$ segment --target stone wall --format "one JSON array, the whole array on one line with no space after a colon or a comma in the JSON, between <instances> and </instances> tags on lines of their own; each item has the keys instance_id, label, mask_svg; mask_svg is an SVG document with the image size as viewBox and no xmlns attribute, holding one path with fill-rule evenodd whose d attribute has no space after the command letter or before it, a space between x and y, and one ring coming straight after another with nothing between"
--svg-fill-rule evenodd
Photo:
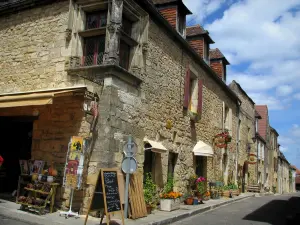
<instances>
[{"instance_id":1,"label":"stone wall","mask_svg":"<svg viewBox=\"0 0 300 225\"><path fill-rule=\"evenodd\" d=\"M239 166L243 166L248 159L248 153L252 153L257 154L257 143L254 143L252 139L255 135L255 107L254 103L243 91L240 87L239 84L234 81L230 84L230 88L238 95L242 102L240 108L240 130L239 143L238 162ZM246 171L245 182L246 184L255 183L257 182L257 164L248 164L248 171Z\"/></svg>"},{"instance_id":2,"label":"stone wall","mask_svg":"<svg viewBox=\"0 0 300 225\"><path fill-rule=\"evenodd\" d=\"M67 28L69 5L68 1L62 1L39 7L0 17L0 37L1 41L0 50L0 85L2 93L23 91L71 86L80 83L84 83L81 79L69 77L65 71L65 58L71 54L71 48L66 41L65 36L65 32Z\"/></svg>"}]
</instances>

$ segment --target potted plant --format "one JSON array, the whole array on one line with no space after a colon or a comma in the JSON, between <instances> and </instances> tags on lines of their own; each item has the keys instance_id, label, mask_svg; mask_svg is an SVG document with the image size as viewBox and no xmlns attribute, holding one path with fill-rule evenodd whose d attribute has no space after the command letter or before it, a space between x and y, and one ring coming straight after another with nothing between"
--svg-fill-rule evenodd
<instances>
[{"instance_id":1,"label":"potted plant","mask_svg":"<svg viewBox=\"0 0 300 225\"><path fill-rule=\"evenodd\" d=\"M153 181L149 172L147 175L146 173L146 180L145 178L144 188L143 193L144 191L144 197L148 214L152 214L151 213L154 207L155 209L156 204L157 190L157 186Z\"/></svg>"},{"instance_id":2,"label":"potted plant","mask_svg":"<svg viewBox=\"0 0 300 225\"><path fill-rule=\"evenodd\" d=\"M169 174L167 181L167 182L164 187L163 191L160 195L160 209L163 211L172 211L180 208L180 199L182 195L181 193L173 191L174 183L173 177L170 175Z\"/></svg>"},{"instance_id":3,"label":"potted plant","mask_svg":"<svg viewBox=\"0 0 300 225\"><path fill-rule=\"evenodd\" d=\"M206 187L206 181L205 183L206 179L204 177L200 176L201 177L198 177L196 181L195 181L197 189L196 196L199 198L197 199L202 199L203 197L202 195L204 194Z\"/></svg>"},{"instance_id":4,"label":"potted plant","mask_svg":"<svg viewBox=\"0 0 300 225\"><path fill-rule=\"evenodd\" d=\"M178 192L172 192L174 191L168 193L164 193L160 194L160 209L163 211L172 211L180 208L180 198L182 195L182 194Z\"/></svg>"},{"instance_id":5,"label":"potted plant","mask_svg":"<svg viewBox=\"0 0 300 225\"><path fill-rule=\"evenodd\" d=\"M205 201L209 200L211 195L210 191L206 191L203 196L203 200Z\"/></svg>"},{"instance_id":6,"label":"potted plant","mask_svg":"<svg viewBox=\"0 0 300 225\"><path fill-rule=\"evenodd\" d=\"M185 198L184 203L187 205L193 205L193 195L190 193L188 193L184 195L184 200Z\"/></svg>"}]
</instances>

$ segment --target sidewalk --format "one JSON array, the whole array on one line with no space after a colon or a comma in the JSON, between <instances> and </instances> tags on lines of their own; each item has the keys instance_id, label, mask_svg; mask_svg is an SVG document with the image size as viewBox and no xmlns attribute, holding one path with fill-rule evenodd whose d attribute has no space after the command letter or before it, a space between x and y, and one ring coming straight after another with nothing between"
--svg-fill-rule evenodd
<instances>
[{"instance_id":1,"label":"sidewalk","mask_svg":"<svg viewBox=\"0 0 300 225\"><path fill-rule=\"evenodd\" d=\"M125 223L127 225L160 225L169 224L183 219L197 214L205 212L218 207L238 201L244 199L256 196L252 193L244 193L239 196L235 197L231 199L228 198L224 198L216 200L211 200L207 201L203 204L195 206L181 205L181 209L170 212L164 212L158 210L144 218L142 218L135 220L126 220ZM14 219L32 224L41 225L59 225L66 224L79 225L83 225L84 223L85 216L81 216L81 218L77 219L73 218L65 219L64 217L60 217L58 212L41 216L36 215L19 210L20 206L14 203L5 201L0 199L0 215ZM89 216L89 219L87 225L99 225L100 219ZM120 220L116 220L116 222L121 222ZM105 223L105 218L103 222Z\"/></svg>"}]
</instances>

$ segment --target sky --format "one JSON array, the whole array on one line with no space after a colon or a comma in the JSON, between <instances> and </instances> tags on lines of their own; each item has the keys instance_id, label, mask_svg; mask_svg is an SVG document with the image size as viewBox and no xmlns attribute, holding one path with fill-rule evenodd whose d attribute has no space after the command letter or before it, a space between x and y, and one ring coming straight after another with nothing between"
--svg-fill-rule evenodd
<instances>
[{"instance_id":1,"label":"sky","mask_svg":"<svg viewBox=\"0 0 300 225\"><path fill-rule=\"evenodd\" d=\"M210 36L215 42L210 48L219 48L231 64L227 68L227 83L229 84L232 80L236 80L253 100L258 105L268 105L269 113L269 118L271 126L276 129L279 134L279 139L280 149L284 154L291 164L295 165L300 169L300 49L300 0L189 0L182 0L193 13L193 15L187 18L188 25L201 24L204 28L210 32Z\"/></svg>"}]
</instances>

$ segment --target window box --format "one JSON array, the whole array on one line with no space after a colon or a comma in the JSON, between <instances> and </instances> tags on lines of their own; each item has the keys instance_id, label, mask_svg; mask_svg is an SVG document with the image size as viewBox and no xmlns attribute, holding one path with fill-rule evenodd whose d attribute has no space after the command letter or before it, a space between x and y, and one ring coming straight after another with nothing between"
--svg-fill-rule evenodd
<instances>
[{"instance_id":1,"label":"window box","mask_svg":"<svg viewBox=\"0 0 300 225\"><path fill-rule=\"evenodd\" d=\"M176 198L178 199L160 199L160 209L163 211L170 211L168 212L175 210L180 209L180 198Z\"/></svg>"}]
</instances>

